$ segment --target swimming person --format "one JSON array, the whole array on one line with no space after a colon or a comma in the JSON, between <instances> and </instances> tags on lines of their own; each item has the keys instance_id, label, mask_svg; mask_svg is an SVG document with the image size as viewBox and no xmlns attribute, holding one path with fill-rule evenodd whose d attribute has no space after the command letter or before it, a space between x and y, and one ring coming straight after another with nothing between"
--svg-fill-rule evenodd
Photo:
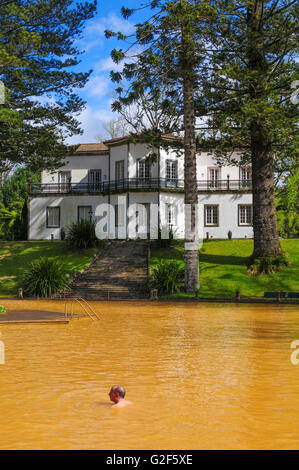
<instances>
[{"instance_id":1,"label":"swimming person","mask_svg":"<svg viewBox=\"0 0 299 470\"><path fill-rule=\"evenodd\" d=\"M121 386L117 385L111 387L111 389L109 393L110 400L116 404L112 405L113 408L119 407L123 407L127 405L132 405L133 403L129 401L124 399L126 393L125 389Z\"/></svg>"}]
</instances>

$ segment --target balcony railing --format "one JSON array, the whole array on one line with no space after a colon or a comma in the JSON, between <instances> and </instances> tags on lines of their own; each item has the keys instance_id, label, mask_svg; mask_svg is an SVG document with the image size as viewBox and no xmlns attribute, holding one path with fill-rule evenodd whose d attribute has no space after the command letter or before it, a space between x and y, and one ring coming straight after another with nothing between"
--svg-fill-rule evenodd
<instances>
[{"instance_id":1,"label":"balcony railing","mask_svg":"<svg viewBox=\"0 0 299 470\"><path fill-rule=\"evenodd\" d=\"M107 181L99 183L60 183L38 184L29 184L28 190L30 194L58 193L61 194L80 194L84 193L101 194L105 194L130 191L137 191L168 190L178 192L184 191L184 180L180 179L152 178L130 178L121 180ZM252 185L250 180L203 180L197 181L197 185L198 191L228 191L251 190Z\"/></svg>"}]
</instances>

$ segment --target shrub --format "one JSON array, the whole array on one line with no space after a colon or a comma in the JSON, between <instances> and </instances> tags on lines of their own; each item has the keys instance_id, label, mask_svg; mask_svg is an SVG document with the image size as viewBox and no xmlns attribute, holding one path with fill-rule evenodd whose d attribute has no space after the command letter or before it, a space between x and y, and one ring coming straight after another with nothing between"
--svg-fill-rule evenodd
<instances>
[{"instance_id":1,"label":"shrub","mask_svg":"<svg viewBox=\"0 0 299 470\"><path fill-rule=\"evenodd\" d=\"M6 312L6 308L4 306L0 305L0 314L5 314Z\"/></svg>"},{"instance_id":2,"label":"shrub","mask_svg":"<svg viewBox=\"0 0 299 470\"><path fill-rule=\"evenodd\" d=\"M277 214L279 230L280 236L284 238L297 238L299 235L299 215L293 212L289 212L282 210L278 211L277 210Z\"/></svg>"},{"instance_id":3,"label":"shrub","mask_svg":"<svg viewBox=\"0 0 299 470\"><path fill-rule=\"evenodd\" d=\"M42 257L32 262L23 274L23 291L26 296L32 296L49 297L67 286L67 280L65 270L63 264L59 261Z\"/></svg>"},{"instance_id":4,"label":"shrub","mask_svg":"<svg viewBox=\"0 0 299 470\"><path fill-rule=\"evenodd\" d=\"M71 224L71 225L67 227L67 232L66 239L69 245L74 248L83 249L93 247L96 245L98 240L96 236L95 229L95 223L87 220L80 220L79 222L75 222Z\"/></svg>"},{"instance_id":5,"label":"shrub","mask_svg":"<svg viewBox=\"0 0 299 470\"><path fill-rule=\"evenodd\" d=\"M170 247L173 243L176 232L172 225L171 227L165 224L158 228L158 239L151 243L157 247L161 247L159 248L166 247ZM162 238L162 232L166 234L167 232L168 234L168 238Z\"/></svg>"},{"instance_id":6,"label":"shrub","mask_svg":"<svg viewBox=\"0 0 299 470\"><path fill-rule=\"evenodd\" d=\"M180 262L173 260L160 260L152 269L150 281L150 287L158 290L158 294L171 294L179 291L183 288L184 282L184 268Z\"/></svg>"},{"instance_id":7,"label":"shrub","mask_svg":"<svg viewBox=\"0 0 299 470\"><path fill-rule=\"evenodd\" d=\"M266 256L256 260L248 267L248 272L254 275L265 274L269 275L274 273L284 271L282 270L290 264L288 255L284 254L275 257L273 256L266 257Z\"/></svg>"}]
</instances>

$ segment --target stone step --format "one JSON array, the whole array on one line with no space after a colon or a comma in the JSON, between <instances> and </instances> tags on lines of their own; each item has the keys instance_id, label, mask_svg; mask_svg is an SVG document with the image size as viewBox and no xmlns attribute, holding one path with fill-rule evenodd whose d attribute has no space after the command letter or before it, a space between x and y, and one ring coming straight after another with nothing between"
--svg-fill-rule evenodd
<instances>
[{"instance_id":1,"label":"stone step","mask_svg":"<svg viewBox=\"0 0 299 470\"><path fill-rule=\"evenodd\" d=\"M149 293L147 283L147 264L148 242L132 241L111 241L104 249L97 259L82 273L72 282L70 292L66 295L69 297L81 297L92 300L108 299L108 291L110 299L145 299L149 297Z\"/></svg>"}]
</instances>

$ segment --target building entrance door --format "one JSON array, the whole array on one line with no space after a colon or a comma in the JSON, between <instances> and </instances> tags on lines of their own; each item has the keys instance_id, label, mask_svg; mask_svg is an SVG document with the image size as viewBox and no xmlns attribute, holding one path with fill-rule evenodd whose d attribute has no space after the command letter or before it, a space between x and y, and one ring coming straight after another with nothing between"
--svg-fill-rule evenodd
<instances>
[{"instance_id":1,"label":"building entrance door","mask_svg":"<svg viewBox=\"0 0 299 470\"><path fill-rule=\"evenodd\" d=\"M144 204L140 204L136 213L136 232L137 236L139 236L143 238L150 238L150 203L142 203Z\"/></svg>"}]
</instances>

